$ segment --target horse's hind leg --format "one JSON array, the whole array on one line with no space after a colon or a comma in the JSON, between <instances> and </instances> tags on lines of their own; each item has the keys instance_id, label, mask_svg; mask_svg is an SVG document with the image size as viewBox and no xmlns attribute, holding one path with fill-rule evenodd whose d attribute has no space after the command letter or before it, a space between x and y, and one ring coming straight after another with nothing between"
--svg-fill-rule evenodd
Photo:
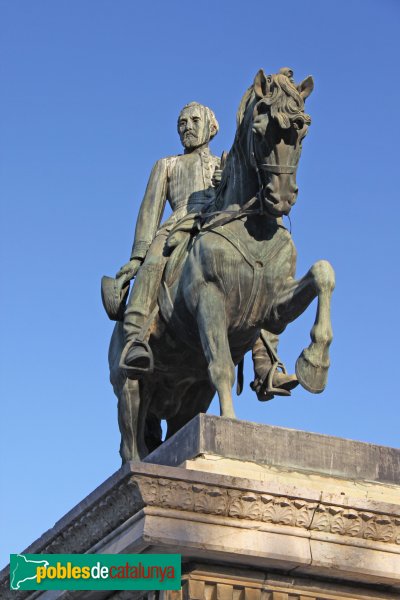
<instances>
[{"instance_id":1,"label":"horse's hind leg","mask_svg":"<svg viewBox=\"0 0 400 600\"><path fill-rule=\"evenodd\" d=\"M213 286L209 284L203 288L197 308L197 319L202 346L208 365L209 378L218 393L220 405L220 415L226 417L235 418L232 397L232 389L235 379L235 370L230 351L228 340L226 322L225 304L223 295Z\"/></svg>"},{"instance_id":2,"label":"horse's hind leg","mask_svg":"<svg viewBox=\"0 0 400 600\"><path fill-rule=\"evenodd\" d=\"M137 381L129 380L122 369L120 369L119 364L120 357L124 342L122 322L117 322L111 338L108 356L110 371L110 381L113 387L114 392L118 400L118 420L121 436L120 453L123 464L130 460L140 460L137 442L137 422L140 403L140 396Z\"/></svg>"},{"instance_id":3,"label":"horse's hind leg","mask_svg":"<svg viewBox=\"0 0 400 600\"><path fill-rule=\"evenodd\" d=\"M304 388L313 393L319 393L323 391L326 385L329 366L329 347L333 337L330 316L330 305L331 297L335 284L335 277L333 269L329 262L322 260L314 264L306 275L299 280L289 280L289 284L281 294L274 306L274 311L277 317L270 322L267 327L278 333L284 329L288 323L296 319L308 306L314 298L318 296L318 303L315 321L310 333L311 343L300 355L296 363L296 374L300 383Z\"/></svg>"},{"instance_id":4,"label":"horse's hind leg","mask_svg":"<svg viewBox=\"0 0 400 600\"><path fill-rule=\"evenodd\" d=\"M180 408L177 414L169 419L167 419L167 424L168 426L166 438L167 439L173 435L193 418L200 413L206 413L214 395L215 391L209 380L197 381L191 385L179 399L180 404Z\"/></svg>"},{"instance_id":5,"label":"horse's hind leg","mask_svg":"<svg viewBox=\"0 0 400 600\"><path fill-rule=\"evenodd\" d=\"M140 402L139 386L137 381L126 378L124 384L115 392L118 398L118 421L121 434L120 454L123 463L130 461L140 461L140 456L137 443L138 433L138 417Z\"/></svg>"}]
</instances>

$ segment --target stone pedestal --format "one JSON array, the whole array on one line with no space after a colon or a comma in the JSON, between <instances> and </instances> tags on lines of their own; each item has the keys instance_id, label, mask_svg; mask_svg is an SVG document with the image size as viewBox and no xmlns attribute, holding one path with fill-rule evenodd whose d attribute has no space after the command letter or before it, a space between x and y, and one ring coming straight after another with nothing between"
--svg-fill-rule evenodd
<instances>
[{"instance_id":1,"label":"stone pedestal","mask_svg":"<svg viewBox=\"0 0 400 600\"><path fill-rule=\"evenodd\" d=\"M27 549L31 553L181 553L183 560L182 591L172 592L10 592L7 569L1 574L0 598L50 600L71 598L123 600L129 598L149 600L341 600L400 599L400 450L326 436L204 415L200 415L141 463L127 463Z\"/></svg>"}]
</instances>

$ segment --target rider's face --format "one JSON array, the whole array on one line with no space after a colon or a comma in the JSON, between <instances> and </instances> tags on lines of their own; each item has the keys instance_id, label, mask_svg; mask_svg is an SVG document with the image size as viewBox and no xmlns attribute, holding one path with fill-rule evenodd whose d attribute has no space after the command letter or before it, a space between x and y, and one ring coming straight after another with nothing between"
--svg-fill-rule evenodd
<instances>
[{"instance_id":1,"label":"rider's face","mask_svg":"<svg viewBox=\"0 0 400 600\"><path fill-rule=\"evenodd\" d=\"M182 144L187 151L191 151L206 143L208 143L210 139L210 129L208 117L206 115L204 110L200 106L195 106L183 110L179 118L178 125L178 131Z\"/></svg>"}]
</instances>

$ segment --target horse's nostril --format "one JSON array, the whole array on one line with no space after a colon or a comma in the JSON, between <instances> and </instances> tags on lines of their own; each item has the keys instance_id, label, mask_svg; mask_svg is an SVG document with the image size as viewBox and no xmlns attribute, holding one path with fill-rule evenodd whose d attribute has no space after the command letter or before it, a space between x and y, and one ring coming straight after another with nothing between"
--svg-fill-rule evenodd
<instances>
[{"instance_id":1,"label":"horse's nostril","mask_svg":"<svg viewBox=\"0 0 400 600\"><path fill-rule=\"evenodd\" d=\"M280 202L280 198L278 194L273 193L269 193L271 194L268 194L268 201L269 199L272 203L277 204Z\"/></svg>"}]
</instances>

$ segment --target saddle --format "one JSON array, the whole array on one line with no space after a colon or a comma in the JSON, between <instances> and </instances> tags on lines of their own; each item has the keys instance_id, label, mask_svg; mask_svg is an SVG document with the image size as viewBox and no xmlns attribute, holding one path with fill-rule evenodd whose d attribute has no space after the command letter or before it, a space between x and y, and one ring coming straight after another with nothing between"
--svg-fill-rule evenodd
<instances>
[{"instance_id":1,"label":"saddle","mask_svg":"<svg viewBox=\"0 0 400 600\"><path fill-rule=\"evenodd\" d=\"M166 241L164 252L169 258L163 276L163 282L168 288L172 286L181 272L185 259L188 253L191 241L200 231L203 218L202 213L189 213L172 229Z\"/></svg>"}]
</instances>

